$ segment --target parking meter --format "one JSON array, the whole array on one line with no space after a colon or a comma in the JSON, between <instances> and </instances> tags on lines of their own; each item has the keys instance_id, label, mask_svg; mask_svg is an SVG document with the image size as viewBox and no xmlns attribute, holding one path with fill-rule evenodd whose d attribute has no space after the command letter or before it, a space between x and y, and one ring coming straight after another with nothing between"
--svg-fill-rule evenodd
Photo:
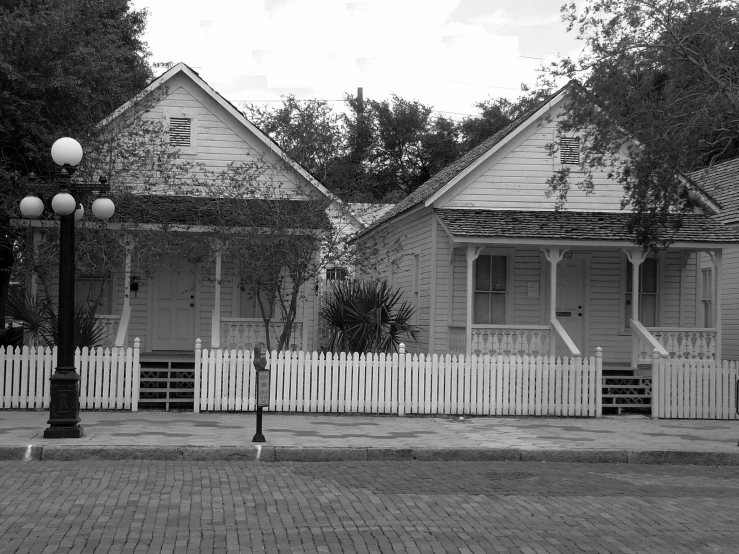
<instances>
[{"instance_id":1,"label":"parking meter","mask_svg":"<svg viewBox=\"0 0 739 554\"><path fill-rule=\"evenodd\" d=\"M265 442L265 438L262 432L262 412L264 407L269 407L270 391L270 382L271 380L270 371L267 367L266 352L266 347L261 343L254 347L254 358L253 363L256 370L256 398L257 402L256 415L256 431L252 442Z\"/></svg>"}]
</instances>

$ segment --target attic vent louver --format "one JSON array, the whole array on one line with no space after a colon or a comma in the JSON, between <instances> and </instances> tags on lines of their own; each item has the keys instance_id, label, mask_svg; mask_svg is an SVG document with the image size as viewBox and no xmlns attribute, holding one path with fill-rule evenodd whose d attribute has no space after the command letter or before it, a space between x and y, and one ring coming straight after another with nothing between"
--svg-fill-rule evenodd
<instances>
[{"instance_id":1,"label":"attic vent louver","mask_svg":"<svg viewBox=\"0 0 739 554\"><path fill-rule=\"evenodd\" d=\"M579 137L560 138L560 164L580 164L580 141Z\"/></svg>"},{"instance_id":2,"label":"attic vent louver","mask_svg":"<svg viewBox=\"0 0 739 554\"><path fill-rule=\"evenodd\" d=\"M170 145L181 147L190 147L191 127L191 120L188 118L179 118L171 117L169 129L170 135Z\"/></svg>"}]
</instances>

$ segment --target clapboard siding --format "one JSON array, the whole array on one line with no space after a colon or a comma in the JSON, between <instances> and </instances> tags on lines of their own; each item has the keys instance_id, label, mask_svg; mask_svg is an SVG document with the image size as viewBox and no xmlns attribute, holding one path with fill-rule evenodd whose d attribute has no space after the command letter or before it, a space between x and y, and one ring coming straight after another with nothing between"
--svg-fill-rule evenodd
<instances>
[{"instance_id":1,"label":"clapboard siding","mask_svg":"<svg viewBox=\"0 0 739 554\"><path fill-rule=\"evenodd\" d=\"M621 293L622 287L622 260L623 254L617 250L603 251L597 250L592 252L590 263L590 298L588 302L590 329L589 341L591 351L600 346L603 350L603 360L610 362L628 362L631 358L631 339L630 332L624 329L624 319Z\"/></svg>"},{"instance_id":2,"label":"clapboard siding","mask_svg":"<svg viewBox=\"0 0 739 554\"><path fill-rule=\"evenodd\" d=\"M448 329L451 316L450 295L450 288L452 284L452 273L453 269L450 264L451 258L451 240L435 218L433 223L437 228L436 279L436 308L435 312L436 316L435 320L432 324L434 328L435 337L434 344L434 353L446 353L448 341Z\"/></svg>"},{"instance_id":3,"label":"clapboard siding","mask_svg":"<svg viewBox=\"0 0 739 554\"><path fill-rule=\"evenodd\" d=\"M197 114L197 154L184 153L180 154L181 158L202 163L209 174L226 171L229 164L236 164L252 162L263 156L272 163L281 164L276 154L221 106L183 74L174 76L168 83L169 92L153 107L145 114L144 119L163 121L165 108L178 108L190 110ZM269 177L273 185L278 186L289 196L300 196L301 188L295 184L304 180L294 172L281 169ZM194 170L192 174L201 178L210 176Z\"/></svg>"},{"instance_id":4,"label":"clapboard siding","mask_svg":"<svg viewBox=\"0 0 739 554\"><path fill-rule=\"evenodd\" d=\"M456 188L456 194L451 192L443 207L464 207L499 209L553 210L556 198L547 198L548 186L546 182L558 167L547 151L547 145L555 140L556 130L556 119L549 122L532 122L523 127L516 136L462 180ZM590 196L574 185L584 174L572 170L571 177L572 188L568 195L567 208L571 210L621 211L620 203L623 196L623 188L617 183L608 179L606 172L596 172L594 176L595 191ZM556 118L558 107L549 112Z\"/></svg>"},{"instance_id":5,"label":"clapboard siding","mask_svg":"<svg viewBox=\"0 0 739 554\"><path fill-rule=\"evenodd\" d=\"M722 283L722 359L727 360L739 360L739 248L733 248L724 250L722 272L723 276Z\"/></svg>"},{"instance_id":6,"label":"clapboard siding","mask_svg":"<svg viewBox=\"0 0 739 554\"><path fill-rule=\"evenodd\" d=\"M412 305L417 311L416 321L418 326L417 341L405 340L406 348L411 352L428 352L430 321L431 275L432 213L430 209L425 208L413 214L385 227L382 232L374 234L362 241L362 247L371 271L380 279L386 279L402 292L402 299ZM418 305L414 303L413 284L416 254L420 261Z\"/></svg>"},{"instance_id":7,"label":"clapboard siding","mask_svg":"<svg viewBox=\"0 0 739 554\"><path fill-rule=\"evenodd\" d=\"M668 251L664 256L662 260L663 264L661 280L663 288L661 292L661 309L660 326L673 327L680 326L681 283L682 259L682 252L678 251Z\"/></svg>"}]
</instances>

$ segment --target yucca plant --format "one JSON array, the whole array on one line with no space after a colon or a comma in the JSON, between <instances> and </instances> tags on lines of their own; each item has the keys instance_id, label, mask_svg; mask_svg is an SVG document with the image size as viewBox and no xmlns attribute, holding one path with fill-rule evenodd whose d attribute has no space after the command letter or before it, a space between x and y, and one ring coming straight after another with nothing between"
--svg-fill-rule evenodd
<instances>
[{"instance_id":1,"label":"yucca plant","mask_svg":"<svg viewBox=\"0 0 739 554\"><path fill-rule=\"evenodd\" d=\"M57 345L59 336L58 318L53 304L47 300L38 303L27 293L17 295L9 295L6 304L6 312L8 316L22 324L24 332L34 343L48 345ZM106 339L107 332L96 323L95 310L83 302L75 306L73 318L74 336L74 347L96 347Z\"/></svg>"},{"instance_id":2,"label":"yucca plant","mask_svg":"<svg viewBox=\"0 0 739 554\"><path fill-rule=\"evenodd\" d=\"M368 353L369 352L382 352L389 353L397 350L402 338L407 336L416 341L416 327L411 324L414 312L413 307L406 301L400 302L402 293L398 290L393 291L386 281L361 282L357 281L341 281L337 283L331 282L327 301L321 311L321 316L329 327L329 350L336 351Z\"/></svg>"}]
</instances>

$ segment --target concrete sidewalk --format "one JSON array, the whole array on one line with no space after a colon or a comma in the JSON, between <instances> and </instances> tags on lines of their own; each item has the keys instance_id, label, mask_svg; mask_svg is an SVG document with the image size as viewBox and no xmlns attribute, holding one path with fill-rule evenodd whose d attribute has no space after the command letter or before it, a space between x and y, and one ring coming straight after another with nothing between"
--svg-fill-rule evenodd
<instances>
[{"instance_id":1,"label":"concrete sidewalk","mask_svg":"<svg viewBox=\"0 0 739 554\"><path fill-rule=\"evenodd\" d=\"M265 412L263 430L267 443L252 443L255 427L255 414L171 412L81 412L85 435L79 439L43 439L43 431L47 427L48 411L0 411L0 460L142 459L159 460L211 460L215 459L277 461L402 460L516 460L723 465L739 465L739 421L687 420L658 420L637 416L605 417L601 419L568 418L438 417L301 414L277 414Z\"/></svg>"}]
</instances>

